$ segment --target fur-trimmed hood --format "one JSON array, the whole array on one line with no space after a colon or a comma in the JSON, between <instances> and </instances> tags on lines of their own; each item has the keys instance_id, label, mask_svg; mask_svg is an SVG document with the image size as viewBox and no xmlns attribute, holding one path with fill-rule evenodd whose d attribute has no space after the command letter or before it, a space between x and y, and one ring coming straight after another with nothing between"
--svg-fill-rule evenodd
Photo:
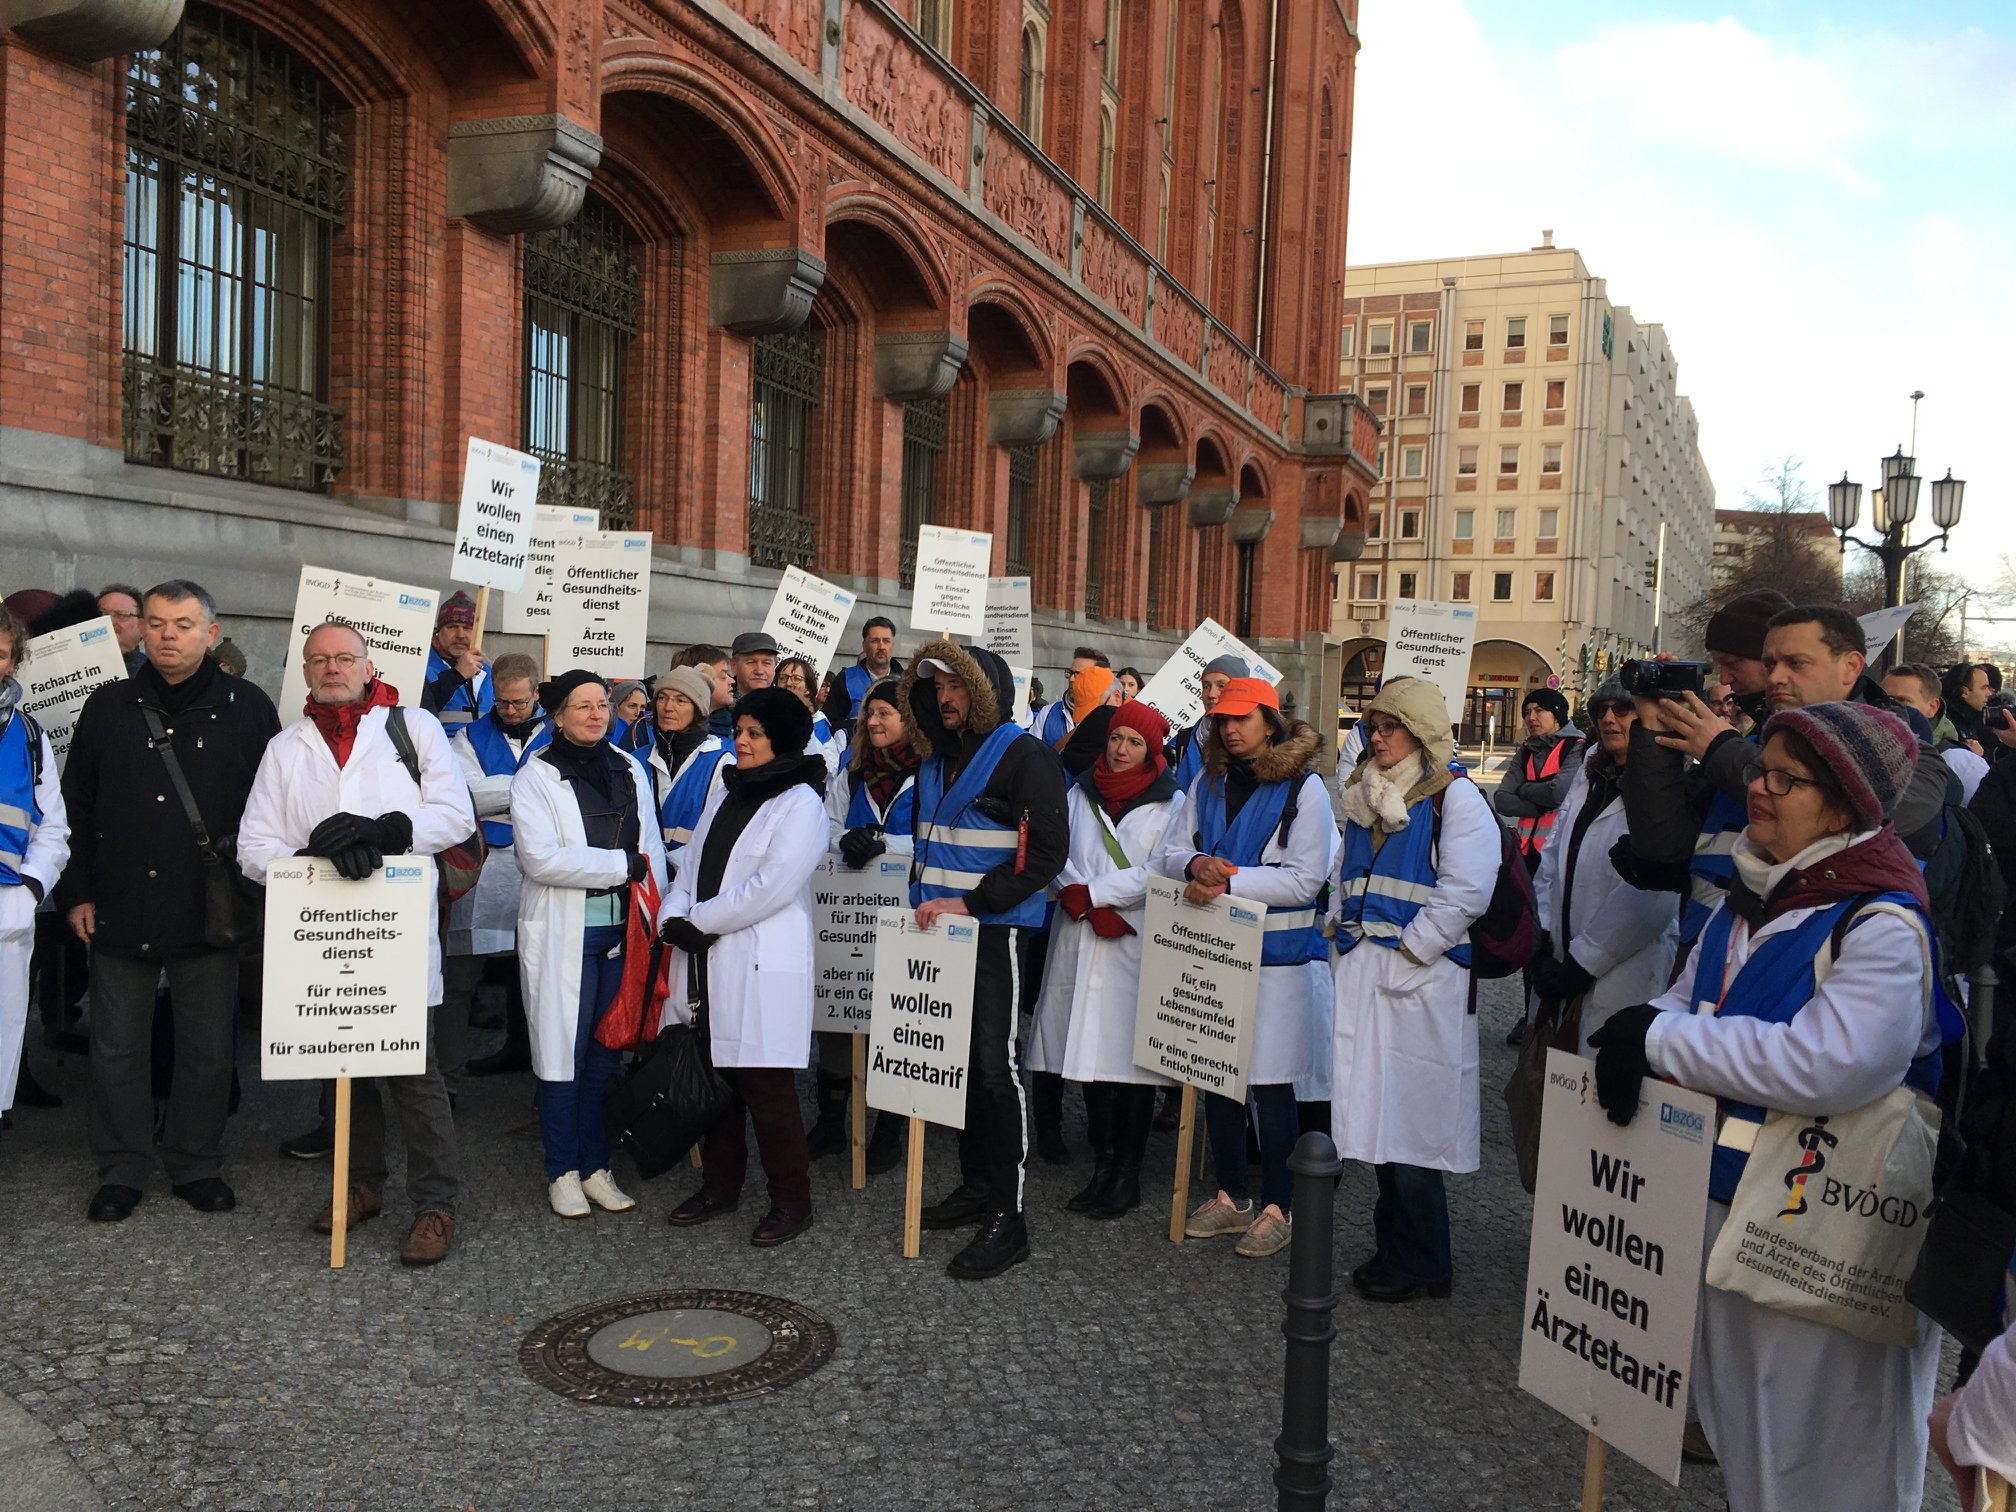
<instances>
[{"instance_id":1,"label":"fur-trimmed hood","mask_svg":"<svg viewBox=\"0 0 2016 1512\"><path fill-rule=\"evenodd\" d=\"M970 691L972 703L965 737L982 741L999 726L1013 702L1013 680L1003 659L987 649L963 647L945 637L921 647L912 658L900 684L899 699L907 742L920 756L928 752L952 753L959 748L962 736L946 730L938 714L934 683L929 677L919 677L927 661L939 661L952 669Z\"/></svg>"},{"instance_id":2,"label":"fur-trimmed hood","mask_svg":"<svg viewBox=\"0 0 2016 1512\"><path fill-rule=\"evenodd\" d=\"M1256 780L1263 783L1287 780L1308 769L1319 750L1319 735L1309 724L1298 720L1290 723L1287 730L1253 759L1252 766ZM1200 752L1203 769L1214 776L1223 776L1230 758L1221 740L1217 721L1206 715L1206 729Z\"/></svg>"}]
</instances>

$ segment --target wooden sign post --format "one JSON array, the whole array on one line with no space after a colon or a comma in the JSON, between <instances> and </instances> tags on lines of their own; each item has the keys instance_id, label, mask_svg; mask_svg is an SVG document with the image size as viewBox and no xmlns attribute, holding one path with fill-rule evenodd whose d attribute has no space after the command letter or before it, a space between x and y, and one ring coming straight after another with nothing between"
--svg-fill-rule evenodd
<instances>
[{"instance_id":1,"label":"wooden sign post","mask_svg":"<svg viewBox=\"0 0 2016 1512\"><path fill-rule=\"evenodd\" d=\"M1608 1445L1592 1431L1587 1438L1584 1473L1580 1503L1580 1512L1601 1512L1607 1464Z\"/></svg>"},{"instance_id":2,"label":"wooden sign post","mask_svg":"<svg viewBox=\"0 0 2016 1512\"><path fill-rule=\"evenodd\" d=\"M1192 1182L1191 1155L1194 1138L1197 1090L1193 1084L1186 1084L1182 1087L1177 1140L1173 1193L1168 1236L1171 1243L1181 1244L1184 1239Z\"/></svg>"},{"instance_id":3,"label":"wooden sign post","mask_svg":"<svg viewBox=\"0 0 2016 1512\"><path fill-rule=\"evenodd\" d=\"M1976 1473L1975 1512L2009 1512L2011 1504L2011 1484L1999 1474L1985 1468L1979 1468Z\"/></svg>"},{"instance_id":4,"label":"wooden sign post","mask_svg":"<svg viewBox=\"0 0 2016 1512\"><path fill-rule=\"evenodd\" d=\"M332 1222L330 1246L330 1267L340 1269L345 1267L347 1243L352 1078L340 1075L335 1080L333 1167Z\"/></svg>"},{"instance_id":5,"label":"wooden sign post","mask_svg":"<svg viewBox=\"0 0 2016 1512\"><path fill-rule=\"evenodd\" d=\"M913 1260L921 1257L921 1216L924 1167L925 1119L912 1115L908 1121L909 1126L904 1207L903 1258Z\"/></svg>"},{"instance_id":6,"label":"wooden sign post","mask_svg":"<svg viewBox=\"0 0 2016 1512\"><path fill-rule=\"evenodd\" d=\"M850 1101L851 1186L854 1191L865 1190L867 1178L866 1159L867 1127L866 1085L867 1061L867 1036L860 1034L850 1035L852 1058Z\"/></svg>"}]
</instances>

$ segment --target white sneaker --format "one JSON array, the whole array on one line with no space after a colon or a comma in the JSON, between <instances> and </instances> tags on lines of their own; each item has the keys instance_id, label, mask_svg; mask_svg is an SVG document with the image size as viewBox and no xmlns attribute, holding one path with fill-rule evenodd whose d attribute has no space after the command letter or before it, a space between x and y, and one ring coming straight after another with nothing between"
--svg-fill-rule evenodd
<instances>
[{"instance_id":1,"label":"white sneaker","mask_svg":"<svg viewBox=\"0 0 2016 1512\"><path fill-rule=\"evenodd\" d=\"M579 1174L570 1170L552 1181L549 1187L549 1202L555 1214L565 1219L586 1219L591 1211Z\"/></svg>"},{"instance_id":2,"label":"white sneaker","mask_svg":"<svg viewBox=\"0 0 2016 1512\"><path fill-rule=\"evenodd\" d=\"M597 1171L579 1183L578 1190L597 1206L608 1212L627 1212L637 1207L636 1200L623 1192L616 1185L611 1171L605 1168Z\"/></svg>"},{"instance_id":3,"label":"white sneaker","mask_svg":"<svg viewBox=\"0 0 2016 1512\"><path fill-rule=\"evenodd\" d=\"M1189 1216L1185 1229L1186 1237L1205 1238L1234 1234L1245 1234L1253 1225L1256 1211L1250 1199L1244 1208L1237 1206L1221 1189L1213 1198L1196 1208Z\"/></svg>"}]
</instances>

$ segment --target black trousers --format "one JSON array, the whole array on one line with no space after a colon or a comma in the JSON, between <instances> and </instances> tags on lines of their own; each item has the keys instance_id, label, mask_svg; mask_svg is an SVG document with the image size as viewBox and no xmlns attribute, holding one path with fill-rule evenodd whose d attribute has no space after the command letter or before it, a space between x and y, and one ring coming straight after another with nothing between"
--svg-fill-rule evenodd
<instances>
[{"instance_id":1,"label":"black trousers","mask_svg":"<svg viewBox=\"0 0 2016 1512\"><path fill-rule=\"evenodd\" d=\"M1022 963L1018 940L1024 931L1006 926L982 925L979 930L966 1101L966 1125L958 1139L962 1183L987 1191L994 1213L1020 1213L1027 1142L1023 1085L1019 1073L1016 1046Z\"/></svg>"}]
</instances>

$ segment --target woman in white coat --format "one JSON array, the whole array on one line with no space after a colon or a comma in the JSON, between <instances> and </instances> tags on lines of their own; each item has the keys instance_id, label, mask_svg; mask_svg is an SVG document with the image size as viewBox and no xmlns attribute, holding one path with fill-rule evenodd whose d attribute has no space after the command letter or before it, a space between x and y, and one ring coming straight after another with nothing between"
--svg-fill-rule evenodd
<instances>
[{"instance_id":1,"label":"woman in white coat","mask_svg":"<svg viewBox=\"0 0 2016 1512\"><path fill-rule=\"evenodd\" d=\"M705 1014L714 1064L738 1094L738 1102L702 1140L703 1185L669 1215L676 1227L702 1223L737 1207L747 1168L746 1119L753 1122L771 1205L751 1236L759 1247L784 1243L812 1222L809 1160L794 1074L809 1062L814 1001L814 933L809 884L827 843L825 758L804 752L811 737L811 715L796 694L769 687L745 694L734 706L736 765L725 773L725 790L710 801L660 913L660 937L674 946L668 1013L685 1020L696 1000Z\"/></svg>"},{"instance_id":2,"label":"woman in white coat","mask_svg":"<svg viewBox=\"0 0 2016 1512\"><path fill-rule=\"evenodd\" d=\"M1821 1118L1853 1112L1905 1085L1929 1094L1936 1086L1943 1031L1931 965L1931 925L1922 874L1886 817L1911 780L1918 745L1901 719L1869 705L1827 701L1778 712L1767 722L1747 793L1748 825L1735 846L1733 885L1706 925L1680 981L1650 1004L1623 1008L1595 1035L1597 1099L1613 1121L1626 1125L1637 1111L1644 1076L1661 1076L1717 1098L1704 1254L1715 1248L1769 1111ZM1692 1392L1733 1512L1831 1512L1918 1507L1921 1499L1942 1332L1922 1317L1912 1347L1874 1342L1704 1283L1700 1295ZM1784 1195L1778 1172L1766 1171L1767 1190ZM1836 1251L1826 1258L1847 1267L1857 1256Z\"/></svg>"},{"instance_id":3,"label":"woman in white coat","mask_svg":"<svg viewBox=\"0 0 2016 1512\"><path fill-rule=\"evenodd\" d=\"M562 1218L586 1218L594 1205L615 1213L637 1205L614 1183L602 1111L607 1081L620 1066L621 1054L595 1041L595 1030L621 985L631 884L650 875L664 885L664 852L653 819L652 794L642 765L606 741L612 715L606 682L578 669L540 686L540 697L552 720L553 736L516 774L509 788L518 864L522 877L517 924L521 980L529 1027L550 1206Z\"/></svg>"},{"instance_id":4,"label":"woman in white coat","mask_svg":"<svg viewBox=\"0 0 2016 1512\"><path fill-rule=\"evenodd\" d=\"M1257 1117L1262 1179L1257 1201L1250 1194L1246 1148L1248 1106L1208 1092L1204 1106L1219 1190L1189 1216L1187 1236L1239 1235L1238 1254L1256 1258L1275 1254L1290 1242L1293 1183L1286 1163L1300 1132L1294 1084L1306 1076L1319 1047L1312 1034L1317 1000L1325 987L1321 900L1339 839L1324 783L1311 766L1320 742L1313 728L1283 719L1274 687L1258 677L1228 681L1208 716L1201 771L1188 792L1183 824L1169 826L1149 866L1156 874L1187 881L1186 898L1200 904L1222 894L1265 905L1267 914L1248 1079L1248 1100Z\"/></svg>"},{"instance_id":5,"label":"woman in white coat","mask_svg":"<svg viewBox=\"0 0 2016 1512\"><path fill-rule=\"evenodd\" d=\"M1368 705L1362 720L1371 755L1354 770L1341 790L1345 827L1334 914L1332 1129L1340 1155L1376 1166L1375 1253L1352 1273L1358 1291L1372 1301L1400 1302L1421 1292L1446 1297L1454 1272L1443 1173L1476 1171L1481 1160L1477 1019L1470 1009L1469 930L1490 902L1501 852L1500 823L1474 783L1452 770L1451 721L1440 691L1428 680L1390 682Z\"/></svg>"},{"instance_id":6,"label":"woman in white coat","mask_svg":"<svg viewBox=\"0 0 2016 1512\"><path fill-rule=\"evenodd\" d=\"M1637 705L1615 678L1597 688L1585 707L1593 740L1557 813L1535 880L1537 912L1546 939L1531 968L1535 990L1543 999L1566 1004L1581 1000L1579 1052L1586 1053L1587 1038L1619 1008L1647 1002L1667 989L1678 939L1678 911L1672 894L1634 888L1619 875L1611 859L1613 847L1625 838L1628 826L1620 786Z\"/></svg>"},{"instance_id":7,"label":"woman in white coat","mask_svg":"<svg viewBox=\"0 0 2016 1512\"><path fill-rule=\"evenodd\" d=\"M69 830L53 748L38 724L18 709L24 690L15 674L27 656L27 628L19 618L0 606L0 1115L12 1107L26 1031L35 913L69 859Z\"/></svg>"},{"instance_id":8,"label":"woman in white coat","mask_svg":"<svg viewBox=\"0 0 2016 1512\"><path fill-rule=\"evenodd\" d=\"M1067 803L1070 832L1069 855L1055 885L1061 916L1053 924L1028 1057L1030 1066L1083 1084L1094 1169L1090 1182L1065 1205L1100 1219L1116 1219L1141 1204L1140 1170L1151 1130L1156 1089L1172 1085L1167 1078L1133 1065L1134 1031L1149 862L1168 830L1183 825L1185 802L1164 759L1169 725L1153 707L1133 700L1113 711L1103 754L1070 786Z\"/></svg>"}]
</instances>

